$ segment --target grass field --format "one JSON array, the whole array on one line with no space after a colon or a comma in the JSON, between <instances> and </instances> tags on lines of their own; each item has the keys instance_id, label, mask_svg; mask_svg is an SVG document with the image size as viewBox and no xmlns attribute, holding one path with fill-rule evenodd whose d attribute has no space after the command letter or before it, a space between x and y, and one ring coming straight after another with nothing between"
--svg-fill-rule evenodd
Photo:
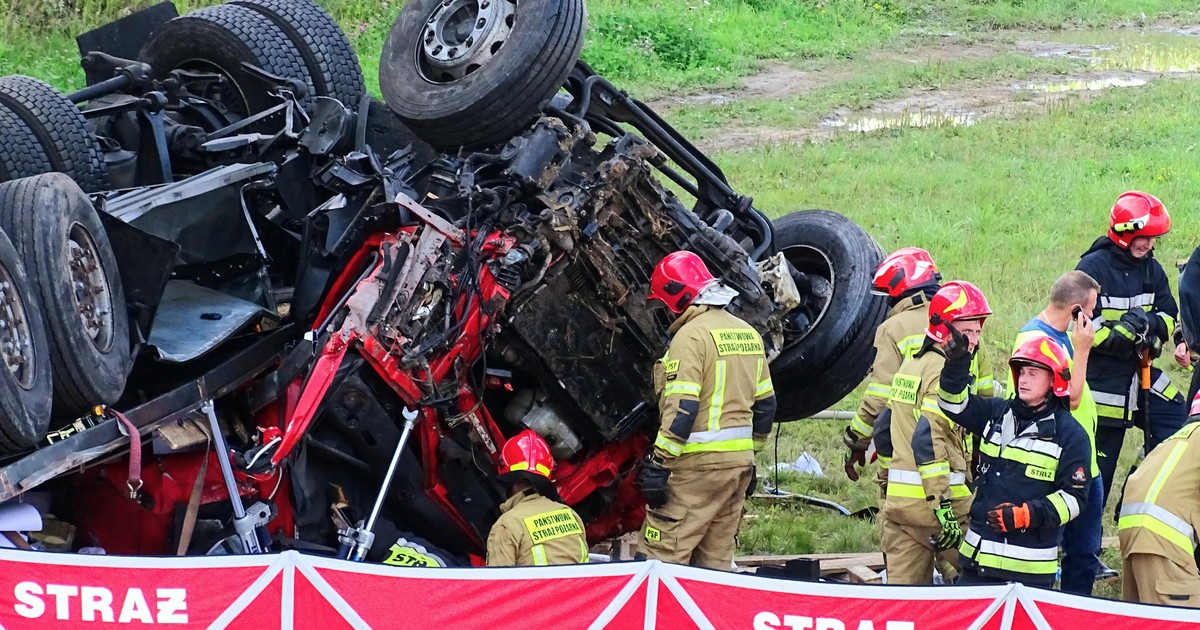
<instances>
[{"instance_id":1,"label":"grass field","mask_svg":"<svg viewBox=\"0 0 1200 630\"><path fill-rule=\"evenodd\" d=\"M906 128L871 134L842 134L827 142L744 147L714 155L738 189L754 196L759 207L775 215L817 206L843 212L861 224L888 250L915 244L931 250L947 278L969 279L985 290L996 313L983 331L998 376L1017 327L1041 309L1046 288L1104 231L1108 207L1120 191L1139 187L1160 196L1172 211L1176 226L1156 254L1166 266L1187 255L1200 239L1200 217L1192 206L1200 196L1198 166L1200 82L1166 80L1010 119L986 119L971 127ZM713 139L740 125L765 125L782 129L809 127L836 108L856 110L916 91L1063 74L1078 68L1076 60L1007 53L920 62L886 55L951 34L959 42L1004 39L1010 31L1200 23L1195 0L592 0L585 60L642 99L729 88L767 64L831 70L838 80L786 98L675 107L665 116L694 138ZM83 84L71 35L132 9L133 4L97 0L0 0L8 21L0 35L0 74L29 73L70 91ZM848 519L822 509L754 503L738 544L743 552L798 553L878 549L875 523ZM854 484L841 473L843 420L783 424L778 435L778 461L789 462L806 451L822 463L825 478L783 474L779 482L788 490L833 499L853 510L875 504L879 494L868 473ZM340 21L359 53L371 89L376 92L379 51L402 2L391 0L328 0L324 3ZM1131 431L1119 470L1127 470L1141 439ZM763 475L775 464L772 448L758 460ZM857 402L857 392L840 405L847 410ZM1119 557L1105 552L1109 565L1119 565ZM1115 596L1110 584L1100 594ZM776 383L780 389L804 384Z\"/></svg>"}]
</instances>

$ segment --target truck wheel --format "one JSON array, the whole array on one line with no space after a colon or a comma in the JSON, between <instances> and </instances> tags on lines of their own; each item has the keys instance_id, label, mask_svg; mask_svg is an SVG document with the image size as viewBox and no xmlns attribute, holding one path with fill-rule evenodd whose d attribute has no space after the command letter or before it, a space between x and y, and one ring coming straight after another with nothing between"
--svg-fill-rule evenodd
<instances>
[{"instance_id":1,"label":"truck wheel","mask_svg":"<svg viewBox=\"0 0 1200 630\"><path fill-rule=\"evenodd\" d=\"M530 124L565 81L582 48L586 16L583 0L476 0L412 0L405 5L392 28L380 59L380 84L386 103L413 131L434 146L449 152L460 147L477 148L504 142Z\"/></svg>"},{"instance_id":2,"label":"truck wheel","mask_svg":"<svg viewBox=\"0 0 1200 630\"><path fill-rule=\"evenodd\" d=\"M887 301L870 293L873 274L885 253L865 231L845 216L825 210L808 210L789 214L775 221L775 242L795 269L804 274L812 285L811 300L802 313L811 323L805 332L785 337L784 350L770 366L778 398L777 420L784 421L802 419L837 402L856 388L869 370L874 358L874 332L887 314Z\"/></svg>"},{"instance_id":3,"label":"truck wheel","mask_svg":"<svg viewBox=\"0 0 1200 630\"><path fill-rule=\"evenodd\" d=\"M52 385L47 336L38 297L33 291L16 250L7 236L0 231L0 355L6 368L0 370L0 453L11 453L32 447L45 436L49 425L52 401Z\"/></svg>"},{"instance_id":4,"label":"truck wheel","mask_svg":"<svg viewBox=\"0 0 1200 630\"><path fill-rule=\"evenodd\" d=\"M132 364L126 304L113 251L94 207L77 184L62 173L51 173L0 184L0 227L10 236L41 304L45 307L54 395L53 418L56 422L74 419L95 405L115 403L122 393Z\"/></svg>"},{"instance_id":5,"label":"truck wheel","mask_svg":"<svg viewBox=\"0 0 1200 630\"><path fill-rule=\"evenodd\" d=\"M199 95L222 104L234 117L244 117L266 110L279 102L269 94L265 84L242 69L242 63L248 63L274 75L299 81L308 87L308 95L298 101L304 104L310 103L314 93L314 81L301 53L282 28L262 13L243 6L217 5L175 18L160 27L140 51L139 60L150 64L155 78L164 79L175 69L221 74L232 82L227 88L217 88Z\"/></svg>"},{"instance_id":6,"label":"truck wheel","mask_svg":"<svg viewBox=\"0 0 1200 630\"><path fill-rule=\"evenodd\" d=\"M76 180L85 191L95 192L106 189L106 170L99 144L89 131L85 120L78 107L49 84L26 76L13 75L0 78L0 154L0 179L9 180L51 172L62 172Z\"/></svg>"},{"instance_id":7,"label":"truck wheel","mask_svg":"<svg viewBox=\"0 0 1200 630\"><path fill-rule=\"evenodd\" d=\"M336 98L353 111L365 92L365 82L358 58L346 36L331 16L323 9L309 0L233 0L232 4L242 6L263 14L285 32L295 48L301 55L312 79L316 95Z\"/></svg>"}]
</instances>

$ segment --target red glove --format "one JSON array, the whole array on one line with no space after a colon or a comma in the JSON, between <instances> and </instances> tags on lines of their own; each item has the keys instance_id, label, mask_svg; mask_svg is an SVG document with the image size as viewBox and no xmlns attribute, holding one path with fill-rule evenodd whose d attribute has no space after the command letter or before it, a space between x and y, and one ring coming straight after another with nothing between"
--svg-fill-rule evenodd
<instances>
[{"instance_id":1,"label":"red glove","mask_svg":"<svg viewBox=\"0 0 1200 630\"><path fill-rule=\"evenodd\" d=\"M1031 524L1031 512L1028 504L1023 503L1019 506L1007 502L998 505L987 513L988 524L995 530L1001 533L1010 533L1017 530L1027 529Z\"/></svg>"}]
</instances>

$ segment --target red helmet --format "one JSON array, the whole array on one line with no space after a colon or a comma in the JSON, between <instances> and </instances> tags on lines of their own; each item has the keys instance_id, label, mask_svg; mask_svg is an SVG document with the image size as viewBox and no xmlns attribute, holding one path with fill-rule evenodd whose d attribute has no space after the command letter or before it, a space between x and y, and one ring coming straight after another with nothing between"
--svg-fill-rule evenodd
<instances>
[{"instance_id":1,"label":"red helmet","mask_svg":"<svg viewBox=\"0 0 1200 630\"><path fill-rule=\"evenodd\" d=\"M550 479L555 462L549 446L534 430L526 429L507 441L502 448L501 457L503 466L500 472L501 476L512 472L525 471Z\"/></svg>"},{"instance_id":2,"label":"red helmet","mask_svg":"<svg viewBox=\"0 0 1200 630\"><path fill-rule=\"evenodd\" d=\"M1069 395L1069 384L1071 377L1069 365L1070 359L1064 348L1047 336L1039 335L1028 338L1020 344L1011 357L1009 363L1012 374L1014 386L1018 381L1019 369L1024 365L1035 365L1049 370L1053 374L1052 389L1055 396L1065 397Z\"/></svg>"},{"instance_id":3,"label":"red helmet","mask_svg":"<svg viewBox=\"0 0 1200 630\"><path fill-rule=\"evenodd\" d=\"M1195 416L1200 415L1200 391L1198 391L1192 402L1190 407L1189 416Z\"/></svg>"},{"instance_id":4,"label":"red helmet","mask_svg":"<svg viewBox=\"0 0 1200 630\"><path fill-rule=\"evenodd\" d=\"M1112 208L1110 215L1108 236L1114 243L1123 248L1129 248L1133 239L1140 237L1157 237L1167 234L1170 230L1171 224L1170 217L1161 201L1152 195L1138 191L1129 191L1120 195Z\"/></svg>"},{"instance_id":5,"label":"red helmet","mask_svg":"<svg viewBox=\"0 0 1200 630\"><path fill-rule=\"evenodd\" d=\"M929 253L923 249L915 247L906 247L898 250L886 257L878 267L873 280L873 292L897 298L913 288L938 282L941 276Z\"/></svg>"},{"instance_id":6,"label":"red helmet","mask_svg":"<svg viewBox=\"0 0 1200 630\"><path fill-rule=\"evenodd\" d=\"M703 289L717 281L698 255L687 251L678 251L667 255L656 265L651 276L651 289L648 299L659 299L674 313L681 313Z\"/></svg>"},{"instance_id":7,"label":"red helmet","mask_svg":"<svg viewBox=\"0 0 1200 630\"><path fill-rule=\"evenodd\" d=\"M971 283L963 281L951 281L942 286L931 301L929 309L929 324L925 332L928 337L939 343L945 342L949 337L948 324L952 322L979 319L984 319L992 313L985 297L981 291Z\"/></svg>"}]
</instances>

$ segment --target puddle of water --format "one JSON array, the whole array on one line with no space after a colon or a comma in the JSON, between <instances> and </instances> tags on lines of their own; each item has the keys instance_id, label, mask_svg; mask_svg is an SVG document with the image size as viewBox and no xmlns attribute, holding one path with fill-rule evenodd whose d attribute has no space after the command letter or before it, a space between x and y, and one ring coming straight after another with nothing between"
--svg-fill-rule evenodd
<instances>
[{"instance_id":1,"label":"puddle of water","mask_svg":"<svg viewBox=\"0 0 1200 630\"><path fill-rule=\"evenodd\" d=\"M1133 70L1166 73L1181 73L1200 72L1200 43L1195 38L1180 36L1184 43L1172 43L1168 45L1161 43L1150 43L1122 46L1112 50L1100 52L1096 67L1102 70Z\"/></svg>"},{"instance_id":2,"label":"puddle of water","mask_svg":"<svg viewBox=\"0 0 1200 630\"><path fill-rule=\"evenodd\" d=\"M918 111L920 112L871 113L856 115L845 118L822 121L821 126L843 129L852 132L867 133L887 129L959 126L970 126L976 123L980 117L979 112L967 111L944 112L938 111Z\"/></svg>"},{"instance_id":3,"label":"puddle of water","mask_svg":"<svg viewBox=\"0 0 1200 630\"><path fill-rule=\"evenodd\" d=\"M1200 39L1196 36L1200 31L1200 27L1190 27L1172 32L1156 32L1109 30L1080 31L1062 34L1054 39L1067 44L1060 54L1071 56L1082 52L1097 70L1122 70L1167 73L1181 73L1200 72ZM1052 48L1051 55L1060 51Z\"/></svg>"},{"instance_id":4,"label":"puddle of water","mask_svg":"<svg viewBox=\"0 0 1200 630\"><path fill-rule=\"evenodd\" d=\"M1014 87L1021 89L1044 93L1056 93L1078 91L1095 91L1113 88L1141 87L1149 82L1145 79L1130 77L1110 77L1106 78L1088 80L1084 79L1075 79L1052 83L1032 84Z\"/></svg>"}]
</instances>

